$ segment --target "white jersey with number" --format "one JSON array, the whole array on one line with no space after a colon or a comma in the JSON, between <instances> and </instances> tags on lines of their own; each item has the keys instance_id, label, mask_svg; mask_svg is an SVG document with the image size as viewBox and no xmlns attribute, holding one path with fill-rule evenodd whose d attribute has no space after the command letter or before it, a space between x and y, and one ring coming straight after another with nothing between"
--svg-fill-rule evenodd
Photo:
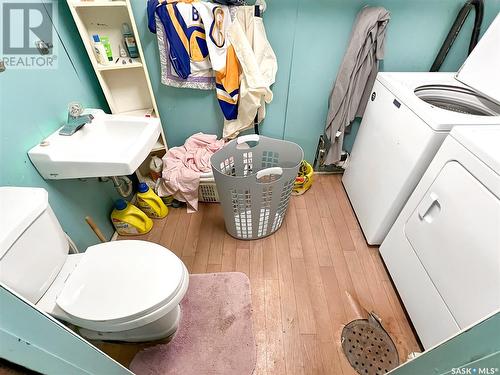
<instances>
[{"instance_id":1,"label":"white jersey with number","mask_svg":"<svg viewBox=\"0 0 500 375\"><path fill-rule=\"evenodd\" d=\"M227 37L227 33L231 23L230 12L228 6L200 1L201 2L193 2L192 5L198 12L201 17L205 29L207 46L208 47L212 68L216 71L222 71L226 65L226 58L227 50L230 44Z\"/></svg>"}]
</instances>

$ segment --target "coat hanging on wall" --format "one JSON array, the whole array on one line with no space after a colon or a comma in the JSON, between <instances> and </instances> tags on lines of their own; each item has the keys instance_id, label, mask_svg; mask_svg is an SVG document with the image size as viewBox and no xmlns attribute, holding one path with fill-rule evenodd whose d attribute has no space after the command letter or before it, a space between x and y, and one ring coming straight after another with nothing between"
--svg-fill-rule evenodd
<instances>
[{"instance_id":1,"label":"coat hanging on wall","mask_svg":"<svg viewBox=\"0 0 500 375\"><path fill-rule=\"evenodd\" d=\"M240 84L240 99L237 119L224 121L223 137L234 138L242 131L258 125L266 116L265 105L270 103L274 97L270 88L275 81L278 66L275 54L267 38L262 18L255 15L255 8L251 6L237 7L235 19L229 29L229 38L235 50L242 69Z\"/></svg>"},{"instance_id":2,"label":"coat hanging on wall","mask_svg":"<svg viewBox=\"0 0 500 375\"><path fill-rule=\"evenodd\" d=\"M328 165L336 163L340 160L341 156L345 128L353 121L355 117L363 114L372 87L378 71L378 62L384 58L384 44L387 25L391 15L385 8L365 6L358 14L353 27L349 44L338 72L336 80L329 98L329 106L325 130L325 133L330 142L330 146L324 164Z\"/></svg>"}]
</instances>

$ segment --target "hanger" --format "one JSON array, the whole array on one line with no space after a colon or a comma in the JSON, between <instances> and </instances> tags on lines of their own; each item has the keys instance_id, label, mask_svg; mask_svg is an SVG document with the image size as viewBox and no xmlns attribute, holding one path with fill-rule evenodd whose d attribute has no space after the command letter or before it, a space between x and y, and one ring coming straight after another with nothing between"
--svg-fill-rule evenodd
<instances>
[{"instance_id":1,"label":"hanger","mask_svg":"<svg viewBox=\"0 0 500 375\"><path fill-rule=\"evenodd\" d=\"M255 5L255 16L261 17L267 8L267 5L266 0L256 0Z\"/></svg>"}]
</instances>

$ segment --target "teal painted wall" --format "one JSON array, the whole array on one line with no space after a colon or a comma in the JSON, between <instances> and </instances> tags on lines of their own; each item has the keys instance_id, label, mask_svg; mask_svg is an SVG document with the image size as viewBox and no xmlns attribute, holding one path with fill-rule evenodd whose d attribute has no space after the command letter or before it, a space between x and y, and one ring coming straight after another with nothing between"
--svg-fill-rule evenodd
<instances>
[{"instance_id":1,"label":"teal painted wall","mask_svg":"<svg viewBox=\"0 0 500 375\"><path fill-rule=\"evenodd\" d=\"M405 375L460 374L458 373L475 375L482 374L486 374L491 375L500 373L500 311L496 314L457 335L440 345L425 352L420 356L389 373L395 375ZM458 372L459 367L464 372Z\"/></svg>"},{"instance_id":2,"label":"teal painted wall","mask_svg":"<svg viewBox=\"0 0 500 375\"><path fill-rule=\"evenodd\" d=\"M0 357L28 368L44 374L91 374L124 375L132 373L71 331L61 323L38 310L34 306L0 285L0 304L2 312L0 316Z\"/></svg>"},{"instance_id":3,"label":"teal painted wall","mask_svg":"<svg viewBox=\"0 0 500 375\"><path fill-rule=\"evenodd\" d=\"M411 1L391 0L268 0L268 9L264 15L264 19L268 36L277 56L279 67L276 83L273 87L274 101L269 105L267 117L261 129L262 134L294 141L303 146L307 160L313 161L319 135L323 132L327 108L327 100L350 35L352 24L357 13L363 5L378 5L386 7L392 15L387 36L386 57L380 69L387 71L424 71L428 70L458 11L464 2L456 0L415 0ZM155 36L148 31L144 0L131 0L160 113L170 147L181 145L188 136L198 131L221 134L222 128L222 117L213 93L188 89L179 89L163 86L160 82L159 58ZM465 59L473 18L471 14L442 68L443 71L456 71ZM500 0L486 0L483 33L500 9ZM346 140L347 149L352 144L357 126Z\"/></svg>"},{"instance_id":4,"label":"teal painted wall","mask_svg":"<svg viewBox=\"0 0 500 375\"><path fill-rule=\"evenodd\" d=\"M80 101L84 106L108 109L105 101L65 1L58 1L59 20L56 24L61 40L56 41L58 45L58 68L53 70L22 70L8 69L0 75L0 185L44 187L49 193L49 201L64 229L82 250L98 241L84 220L85 215L91 215L109 238L113 231L108 218L115 192L111 183L98 183L96 179L90 179L86 181L74 180L46 181L42 179L28 158L27 151L59 127L67 118L67 104L72 101Z\"/></svg>"}]
</instances>

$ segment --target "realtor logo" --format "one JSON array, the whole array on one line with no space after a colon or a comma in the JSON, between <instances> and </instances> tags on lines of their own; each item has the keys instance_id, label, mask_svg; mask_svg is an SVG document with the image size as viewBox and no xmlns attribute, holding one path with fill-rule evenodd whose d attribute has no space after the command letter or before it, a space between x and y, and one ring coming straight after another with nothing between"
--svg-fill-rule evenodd
<instances>
[{"instance_id":1,"label":"realtor logo","mask_svg":"<svg viewBox=\"0 0 500 375\"><path fill-rule=\"evenodd\" d=\"M57 59L56 50L57 45L56 34L54 27L57 23L57 3L53 1L44 2L40 1L18 1L0 0L0 18L1 22L0 57L7 69L11 68L22 69L53 69L57 67Z\"/></svg>"}]
</instances>

